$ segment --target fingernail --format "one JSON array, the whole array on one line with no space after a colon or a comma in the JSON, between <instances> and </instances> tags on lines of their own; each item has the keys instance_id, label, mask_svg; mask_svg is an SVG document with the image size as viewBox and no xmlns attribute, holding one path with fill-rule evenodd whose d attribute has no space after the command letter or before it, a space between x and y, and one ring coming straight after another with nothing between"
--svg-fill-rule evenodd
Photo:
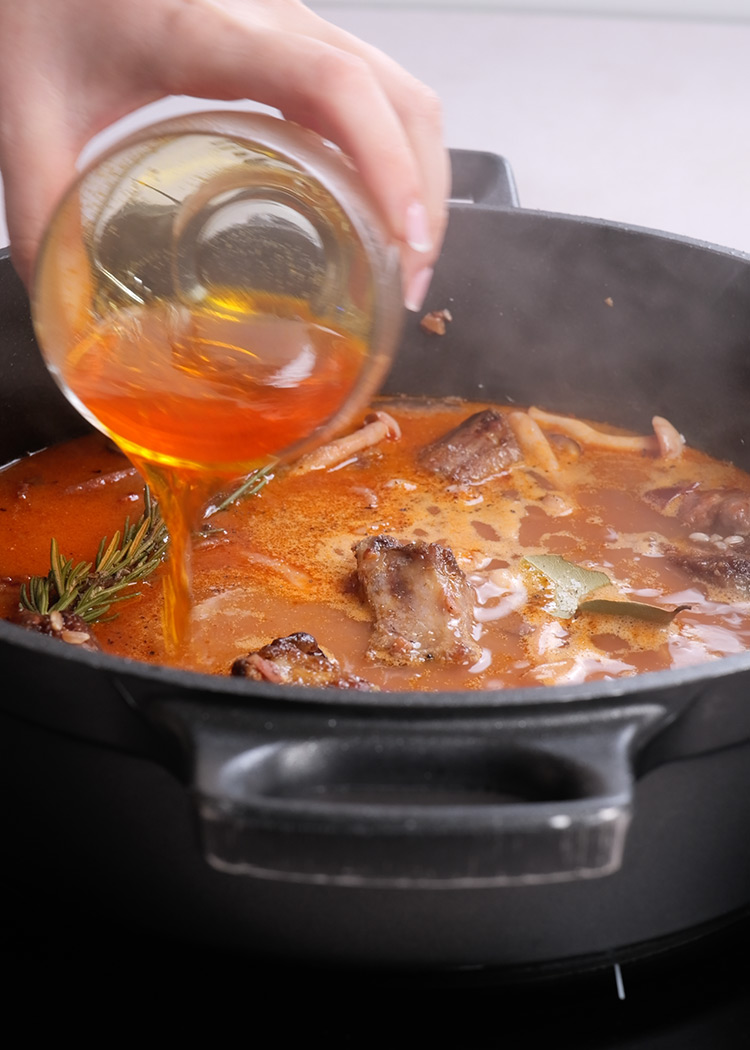
<instances>
[{"instance_id":1,"label":"fingernail","mask_svg":"<svg viewBox=\"0 0 750 1050\"><path fill-rule=\"evenodd\" d=\"M423 253L430 251L433 245L430 233L427 212L423 205L418 201L414 201L408 207L406 213L405 232L408 245L416 252Z\"/></svg>"},{"instance_id":2,"label":"fingernail","mask_svg":"<svg viewBox=\"0 0 750 1050\"><path fill-rule=\"evenodd\" d=\"M410 280L407 289L405 297L405 305L407 309L415 312L419 310L422 306L433 275L433 269L429 267L425 267L417 272Z\"/></svg>"}]
</instances>

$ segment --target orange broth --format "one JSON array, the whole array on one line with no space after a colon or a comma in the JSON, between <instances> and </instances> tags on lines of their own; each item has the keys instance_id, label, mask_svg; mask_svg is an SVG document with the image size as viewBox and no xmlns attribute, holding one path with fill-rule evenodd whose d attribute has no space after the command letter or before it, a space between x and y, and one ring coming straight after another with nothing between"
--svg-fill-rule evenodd
<instances>
[{"instance_id":1,"label":"orange broth","mask_svg":"<svg viewBox=\"0 0 750 1050\"><path fill-rule=\"evenodd\" d=\"M194 540L191 642L179 665L210 673L226 674L236 657L296 630L310 633L350 671L385 689L490 689L617 678L714 659L750 648L750 602L727 590L697 582L668 563L661 550L686 532L685 526L655 510L641 498L645 490L700 481L706 488L739 488L750 493L750 475L688 447L678 459L660 459L650 454L584 448L579 458L559 451L560 475L554 480L522 464L479 485L455 486L419 467L416 452L488 404L453 401L429 403L403 399L376 403L398 420L402 439L387 440L332 469L299 474L285 467L257 494L208 519L208 531ZM49 540L54 534L68 557L92 559L102 536L121 527L125 514L140 515L142 482L124 457L96 434L36 454L0 472L0 616L13 617L21 579L48 571ZM451 547L475 592L476 635L483 655L472 667L431 662L409 667L380 666L365 657L372 617L353 584L353 545L364 536L383 533L404 541L435 541ZM691 605L665 626L614 615L581 614L567 621L551 615L521 558L531 553L558 554L579 565L606 572L623 598L668 607ZM163 565L134 599L119 604L117 619L92 629L104 651L148 662L175 663L165 650L161 626Z\"/></svg>"}]
</instances>

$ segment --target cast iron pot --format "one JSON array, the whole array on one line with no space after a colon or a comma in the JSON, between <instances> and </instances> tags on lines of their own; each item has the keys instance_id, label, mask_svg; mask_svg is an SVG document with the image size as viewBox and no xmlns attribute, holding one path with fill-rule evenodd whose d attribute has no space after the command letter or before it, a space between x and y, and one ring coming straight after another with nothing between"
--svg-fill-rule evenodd
<instances>
[{"instance_id":1,"label":"cast iron pot","mask_svg":"<svg viewBox=\"0 0 750 1050\"><path fill-rule=\"evenodd\" d=\"M52 897L199 944L245 952L247 957L398 967L494 966L511 973L629 957L739 916L750 904L750 653L692 668L584 685L481 693L368 694L279 687L154 668L79 650L0 622L2 681L0 786L5 874ZM454 318L444 338L427 335L410 317L388 391L528 403L647 431L654 413L670 417L692 445L750 469L747 412L750 396L750 257L726 250L623 225L521 210L505 162L489 154L456 152L450 228L426 308L449 307ZM79 433L85 426L52 384L36 350L23 291L6 257L0 261L1 462Z\"/></svg>"}]
</instances>

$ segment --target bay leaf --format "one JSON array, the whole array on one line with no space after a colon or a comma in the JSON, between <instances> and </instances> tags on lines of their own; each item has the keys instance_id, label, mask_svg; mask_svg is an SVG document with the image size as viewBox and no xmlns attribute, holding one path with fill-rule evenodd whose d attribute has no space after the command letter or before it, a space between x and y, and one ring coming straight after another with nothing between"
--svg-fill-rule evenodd
<instances>
[{"instance_id":1,"label":"bay leaf","mask_svg":"<svg viewBox=\"0 0 750 1050\"><path fill-rule=\"evenodd\" d=\"M558 555L527 555L523 560L546 577L552 586L553 592L551 604L547 605L547 611L558 618L569 619L575 615L583 598L591 592L612 583L605 573L595 570L590 570L577 565Z\"/></svg>"},{"instance_id":2,"label":"bay leaf","mask_svg":"<svg viewBox=\"0 0 750 1050\"><path fill-rule=\"evenodd\" d=\"M654 606L648 604L623 600L591 599L580 602L578 606L578 612L589 613L595 613L636 618L658 624L666 624L671 623L675 616L681 611L692 607L688 604L680 605L672 609Z\"/></svg>"}]
</instances>

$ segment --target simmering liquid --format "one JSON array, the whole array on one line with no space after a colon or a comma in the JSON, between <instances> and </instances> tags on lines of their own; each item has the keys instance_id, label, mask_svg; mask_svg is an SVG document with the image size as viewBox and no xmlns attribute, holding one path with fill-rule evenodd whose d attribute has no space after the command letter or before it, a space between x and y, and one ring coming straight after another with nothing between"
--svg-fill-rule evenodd
<instances>
[{"instance_id":1,"label":"simmering liquid","mask_svg":"<svg viewBox=\"0 0 750 1050\"><path fill-rule=\"evenodd\" d=\"M164 564L134 599L120 603L116 619L94 625L94 633L105 652L225 675L235 658L291 632L308 631L341 662L342 668L384 689L459 690L512 688L620 678L714 660L750 649L750 595L717 578L702 582L665 556L671 544L685 544L690 527L658 511L644 497L652 488L694 486L750 492L750 475L689 447L676 459L586 447L577 455L558 447L559 475L553 478L525 463L479 485L453 485L421 468L418 451L487 404L411 402L375 402L398 421L402 438L386 441L330 469L306 472L284 468L257 494L210 518L214 530L195 543L191 649L178 657L165 650L161 627L162 584L171 565ZM97 434L31 456L0 472L0 615L12 616L25 574L47 574L50 536L57 536L64 556L90 560L102 538L139 513L142 483L127 461ZM373 616L353 583L355 560L352 547L364 537L382 534L449 545L472 586L475 636L483 655L471 666L435 660L411 667L389 666L366 657ZM545 596L522 565L524 557L557 554L575 564L606 573L624 599L670 608L688 605L672 622L662 625L611 615L580 615L566 621L548 613Z\"/></svg>"},{"instance_id":2,"label":"simmering liquid","mask_svg":"<svg viewBox=\"0 0 750 1050\"><path fill-rule=\"evenodd\" d=\"M365 344L314 319L303 304L270 297L242 300L228 291L225 298L197 311L165 302L124 312L91 332L70 350L61 369L62 378L86 415L96 421L118 444L147 479L159 500L170 536L171 548L165 591L164 627L168 651L177 652L186 640L190 609L191 535L209 498L235 479L299 443L334 416L352 392L365 360Z\"/></svg>"}]
</instances>

